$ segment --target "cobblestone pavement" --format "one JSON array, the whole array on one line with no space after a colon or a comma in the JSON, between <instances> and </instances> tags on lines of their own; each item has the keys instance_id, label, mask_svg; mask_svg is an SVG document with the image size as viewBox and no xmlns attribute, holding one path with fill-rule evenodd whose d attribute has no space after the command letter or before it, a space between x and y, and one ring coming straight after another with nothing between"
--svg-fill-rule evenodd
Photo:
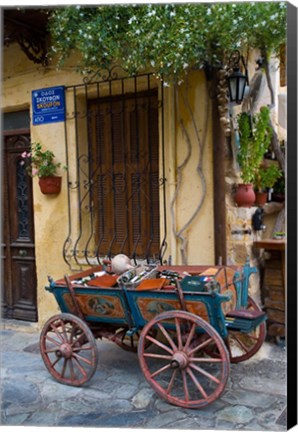
<instances>
[{"instance_id":1,"label":"cobblestone pavement","mask_svg":"<svg viewBox=\"0 0 298 432\"><path fill-rule=\"evenodd\" d=\"M170 405L158 397L145 380L140 369L137 355L123 350L111 342L98 341L99 362L97 370L91 381L83 387L73 387L60 384L53 379L46 369L40 356L38 347L39 331L30 325L16 326L3 321L1 327L1 388L2 396L1 425L6 426L52 426L122 428L179 429L202 430L214 429L219 430L260 430L281 431L286 430L285 410L286 406L286 356L284 348L273 343L265 342L260 351L251 359L245 362L231 365L229 380L223 395L212 404L200 410L189 410Z\"/></svg>"}]
</instances>

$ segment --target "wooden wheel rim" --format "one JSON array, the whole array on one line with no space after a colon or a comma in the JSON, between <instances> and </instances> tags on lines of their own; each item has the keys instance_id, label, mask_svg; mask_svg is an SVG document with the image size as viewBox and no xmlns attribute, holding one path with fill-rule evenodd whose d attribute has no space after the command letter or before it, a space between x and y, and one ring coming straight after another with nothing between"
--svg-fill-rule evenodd
<instances>
[{"instance_id":1,"label":"wooden wheel rim","mask_svg":"<svg viewBox=\"0 0 298 432\"><path fill-rule=\"evenodd\" d=\"M98 354L95 339L89 327L79 318L71 314L64 313L53 316L49 319L44 326L40 336L40 352L46 367L52 376L61 383L75 386L79 386L84 384L91 379L97 368Z\"/></svg>"},{"instance_id":2,"label":"wooden wheel rim","mask_svg":"<svg viewBox=\"0 0 298 432\"><path fill-rule=\"evenodd\" d=\"M140 337L138 353L140 365L146 379L159 396L165 399L170 403L185 408L200 408L206 406L214 401L221 395L225 388L229 374L229 355L222 339L216 330L198 316L184 311L169 311L156 316L144 328ZM208 358L203 351L203 346L214 342L220 354L220 359ZM148 335L153 326L158 327L166 339L166 344ZM174 321L177 331L177 343L163 325L168 325L169 321ZM198 328L210 337L202 343L197 340L196 332ZM158 354L146 352L145 342L148 338L152 343L152 347L157 348ZM164 366L158 369L154 365L155 360L164 362ZM165 373L169 374L164 381L164 387L159 381ZM216 376L209 370L208 366L216 368ZM187 332L182 335L181 330L183 326L188 328ZM206 387L206 382L213 387L211 391Z\"/></svg>"},{"instance_id":3,"label":"wooden wheel rim","mask_svg":"<svg viewBox=\"0 0 298 432\"><path fill-rule=\"evenodd\" d=\"M230 348L230 357L231 363L238 363L247 360L253 356L259 350L263 343L266 337L266 323L264 322L253 331L247 334L239 332L230 331L228 337ZM246 309L261 310L252 298L248 295L248 305ZM243 354L237 355L233 355L233 350L232 343L241 350ZM248 346L247 341L250 341Z\"/></svg>"}]
</instances>

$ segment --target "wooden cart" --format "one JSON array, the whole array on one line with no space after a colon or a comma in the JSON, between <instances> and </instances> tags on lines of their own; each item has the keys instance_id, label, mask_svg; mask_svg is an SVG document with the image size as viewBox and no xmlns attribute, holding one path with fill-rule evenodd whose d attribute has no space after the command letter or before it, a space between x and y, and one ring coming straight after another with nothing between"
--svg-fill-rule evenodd
<instances>
[{"instance_id":1,"label":"wooden cart","mask_svg":"<svg viewBox=\"0 0 298 432\"><path fill-rule=\"evenodd\" d=\"M249 276L257 270L246 264L240 269L223 266L194 266L156 267L147 282L131 284L124 283L113 274L91 278L103 270L100 266L70 277L66 277L55 282L51 278L47 288L55 297L62 312L48 319L42 330L40 340L41 355L48 370L55 379L64 384L79 386L88 382L96 371L98 358L96 339L107 338L126 350L137 352L141 369L147 381L160 397L175 405L186 408L201 408L215 401L224 391L229 376L230 364L244 361L256 353L265 339L265 314L248 295Z\"/></svg>"}]
</instances>

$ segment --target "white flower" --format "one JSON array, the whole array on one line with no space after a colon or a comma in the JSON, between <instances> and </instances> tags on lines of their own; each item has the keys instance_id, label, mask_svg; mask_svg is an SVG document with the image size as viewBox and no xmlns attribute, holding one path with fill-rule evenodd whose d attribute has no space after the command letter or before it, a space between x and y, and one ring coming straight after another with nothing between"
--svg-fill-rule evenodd
<instances>
[{"instance_id":1,"label":"white flower","mask_svg":"<svg viewBox=\"0 0 298 432\"><path fill-rule=\"evenodd\" d=\"M176 12L175 11L171 11L170 14L171 18L172 17L176 15Z\"/></svg>"},{"instance_id":2,"label":"white flower","mask_svg":"<svg viewBox=\"0 0 298 432\"><path fill-rule=\"evenodd\" d=\"M150 60L152 61L150 62L152 67L155 67L155 61L154 60Z\"/></svg>"},{"instance_id":3,"label":"white flower","mask_svg":"<svg viewBox=\"0 0 298 432\"><path fill-rule=\"evenodd\" d=\"M210 15L211 13L211 9L209 7L207 10L207 15Z\"/></svg>"},{"instance_id":4,"label":"white flower","mask_svg":"<svg viewBox=\"0 0 298 432\"><path fill-rule=\"evenodd\" d=\"M185 69L189 66L188 63L185 62L183 65L184 70Z\"/></svg>"},{"instance_id":5,"label":"white flower","mask_svg":"<svg viewBox=\"0 0 298 432\"><path fill-rule=\"evenodd\" d=\"M136 16L132 16L128 21L129 25L130 24L134 21L136 21Z\"/></svg>"},{"instance_id":6,"label":"white flower","mask_svg":"<svg viewBox=\"0 0 298 432\"><path fill-rule=\"evenodd\" d=\"M135 34L139 35L141 32L138 28L135 32Z\"/></svg>"}]
</instances>

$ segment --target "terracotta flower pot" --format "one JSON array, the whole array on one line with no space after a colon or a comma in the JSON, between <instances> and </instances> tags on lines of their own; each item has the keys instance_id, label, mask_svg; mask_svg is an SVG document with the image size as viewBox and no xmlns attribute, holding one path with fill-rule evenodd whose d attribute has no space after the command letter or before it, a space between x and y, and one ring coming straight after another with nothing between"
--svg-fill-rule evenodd
<instances>
[{"instance_id":1,"label":"terracotta flower pot","mask_svg":"<svg viewBox=\"0 0 298 432\"><path fill-rule=\"evenodd\" d=\"M264 206L266 204L268 195L267 192L255 192L256 197L255 202L256 205L259 206Z\"/></svg>"},{"instance_id":2,"label":"terracotta flower pot","mask_svg":"<svg viewBox=\"0 0 298 432\"><path fill-rule=\"evenodd\" d=\"M237 191L235 195L234 199L238 207L250 207L254 204L256 196L255 195L252 184L239 184L238 187Z\"/></svg>"},{"instance_id":3,"label":"terracotta flower pot","mask_svg":"<svg viewBox=\"0 0 298 432\"><path fill-rule=\"evenodd\" d=\"M61 190L61 185L62 177L60 176L49 176L47 177L40 177L39 179L39 183L40 189L43 194L59 194Z\"/></svg>"}]
</instances>

